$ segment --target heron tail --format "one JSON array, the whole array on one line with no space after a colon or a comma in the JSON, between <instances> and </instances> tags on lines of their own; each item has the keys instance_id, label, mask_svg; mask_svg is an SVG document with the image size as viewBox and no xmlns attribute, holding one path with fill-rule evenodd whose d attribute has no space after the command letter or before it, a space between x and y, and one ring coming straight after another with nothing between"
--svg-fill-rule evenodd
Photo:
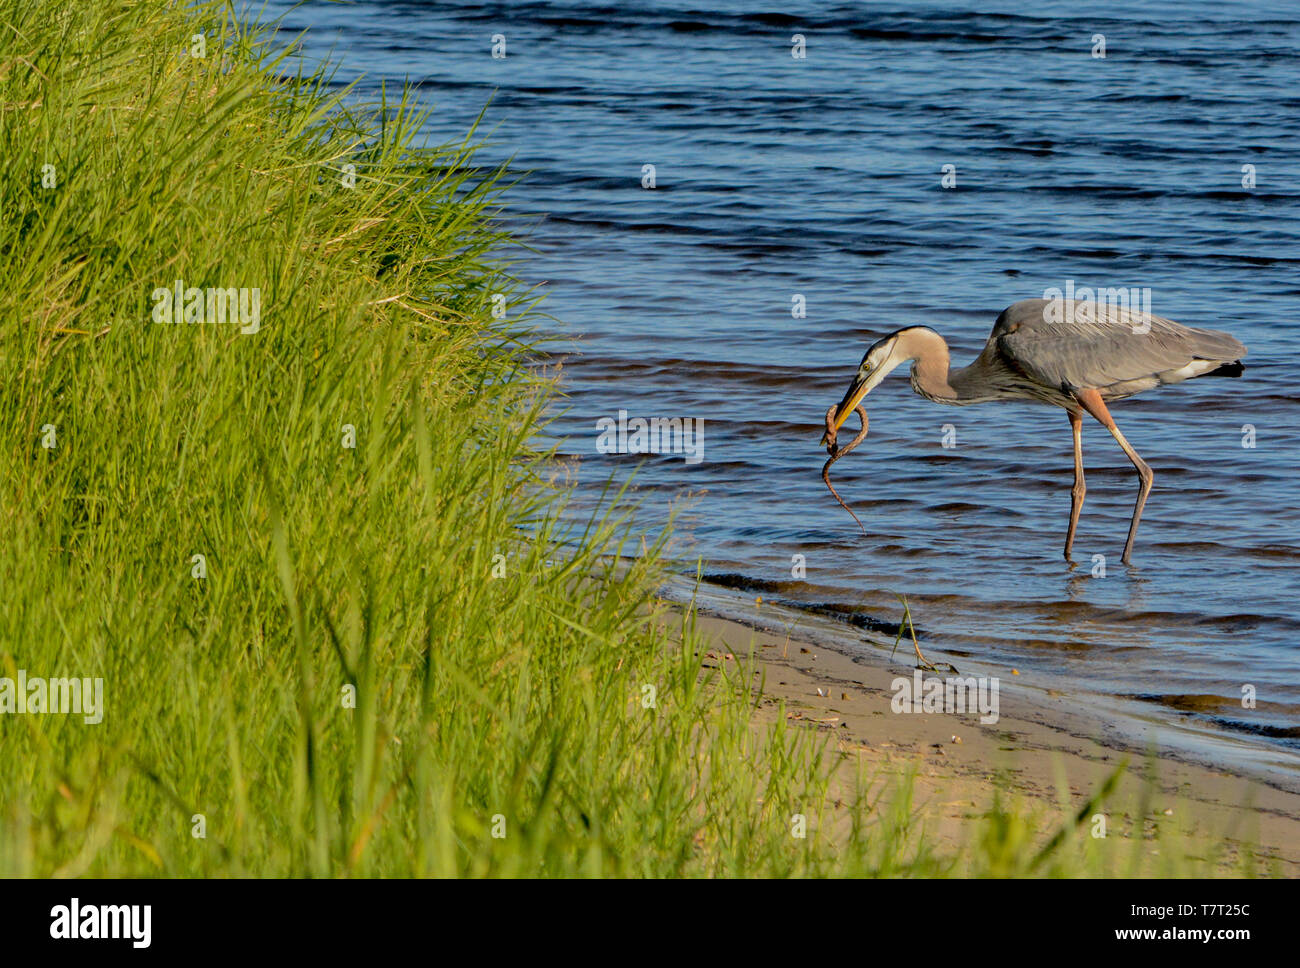
<instances>
[{"instance_id":1,"label":"heron tail","mask_svg":"<svg viewBox=\"0 0 1300 968\"><path fill-rule=\"evenodd\" d=\"M1215 369L1202 374L1202 376L1213 376L1237 378L1241 376L1244 370L1244 364L1240 361L1231 361L1223 364Z\"/></svg>"}]
</instances>

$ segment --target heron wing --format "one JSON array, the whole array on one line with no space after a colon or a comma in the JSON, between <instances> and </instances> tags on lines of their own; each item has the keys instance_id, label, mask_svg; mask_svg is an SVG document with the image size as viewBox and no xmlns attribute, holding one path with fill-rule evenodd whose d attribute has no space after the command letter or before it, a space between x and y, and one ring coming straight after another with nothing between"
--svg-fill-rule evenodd
<instances>
[{"instance_id":1,"label":"heron wing","mask_svg":"<svg viewBox=\"0 0 1300 968\"><path fill-rule=\"evenodd\" d=\"M1121 306L1092 302L1062 302L1054 308L1064 311L1053 314L1049 300L1027 300L1012 305L998 319L989 340L1006 363L1046 387L1070 389L1095 388L1127 393L1205 373L1223 363L1239 360L1247 353L1246 347L1228 333L1188 327L1158 316L1128 310Z\"/></svg>"}]
</instances>

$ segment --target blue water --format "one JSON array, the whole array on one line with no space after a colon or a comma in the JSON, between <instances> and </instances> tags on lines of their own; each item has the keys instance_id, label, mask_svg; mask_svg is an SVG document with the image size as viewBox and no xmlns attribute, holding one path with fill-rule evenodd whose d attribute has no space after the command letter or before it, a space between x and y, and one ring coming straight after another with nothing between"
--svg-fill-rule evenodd
<instances>
[{"instance_id":1,"label":"blue water","mask_svg":"<svg viewBox=\"0 0 1300 968\"><path fill-rule=\"evenodd\" d=\"M510 192L512 211L532 247L519 274L543 287L570 397L555 427L578 470L578 506L590 506L609 476L635 475L641 525L652 534L677 504L676 552L718 582L886 631L896 627L905 594L929 652L1072 682L1079 691L1140 697L1165 715L1274 744L1282 757L1300 751L1300 500L1300 410L1292 364L1300 293L1300 3L990 3L978 15L938 2L832 5L785 2L772 14L748 4L425 3L361 0L345 5L312 3L284 14L287 31L309 28L306 55L340 60L340 82L363 74L362 93L409 79L433 111L427 133L434 141L460 139L486 103L484 163L507 163L523 178ZM1024 403L945 409L911 394L903 369L866 399L872 435L833 471L838 488L865 522L865 537L821 485L820 425L873 338L908 324L932 325L950 340L955 365L971 360L1003 307L1073 280L1077 285L1150 287L1155 314L1233 333L1250 348L1245 376L1164 387L1113 407L1120 428L1157 473L1131 567L1119 562L1137 483L1129 463L1100 425L1085 428L1088 489L1072 566L1061 558L1072 484L1071 432L1064 413ZM601 455L596 422L618 414L703 420L703 459ZM491 57L492 35L506 36L506 58ZM791 57L792 35L806 37L806 58ZM941 186L942 166L955 165L956 188ZM1243 685L1256 689L1257 707L1242 708ZM793 295L806 298L806 318L792 317ZM655 165L656 187L641 187L645 164ZM1242 188L1243 165L1254 165L1256 187ZM1106 58L1092 57L1095 34L1105 35ZM805 579L792 577L792 556L805 558Z\"/></svg>"}]
</instances>

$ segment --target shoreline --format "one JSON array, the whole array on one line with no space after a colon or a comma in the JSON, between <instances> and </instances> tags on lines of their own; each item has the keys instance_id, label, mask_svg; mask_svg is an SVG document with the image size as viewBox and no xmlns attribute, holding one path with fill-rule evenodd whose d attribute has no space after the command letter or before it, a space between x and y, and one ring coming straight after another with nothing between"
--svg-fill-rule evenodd
<instances>
[{"instance_id":1,"label":"shoreline","mask_svg":"<svg viewBox=\"0 0 1300 968\"><path fill-rule=\"evenodd\" d=\"M789 609L764 603L728 601L730 590L700 584L694 597L697 629L715 646L709 664L754 657L761 674L761 719L771 722L783 708L788 722L829 734L843 759L836 770L868 768L893 775L915 770L917 804L941 845L957 854L963 846L964 819L988 806L997 790L1027 800L1030 806L1059 811L1066 790L1073 807L1085 802L1126 759L1129 767L1108 803L1120 806L1107 811L1130 832L1139 823L1149 837L1155 828L1173 826L1206 845L1227 845L1227 857L1238 858L1243 852L1289 876L1300 876L1300 776L1199 759L1169 740L1173 731L1166 722L1108 719L1102 703L1002 676L996 723L983 723L979 713L894 712L895 680L913 678L916 665L910 642L900 642L894 658L799 622ZM984 676L988 672L963 663L959 676ZM926 658L942 668L945 656L927 653ZM672 603L685 614L686 602L674 593ZM926 673L944 679L952 672Z\"/></svg>"},{"instance_id":2,"label":"shoreline","mask_svg":"<svg viewBox=\"0 0 1300 968\"><path fill-rule=\"evenodd\" d=\"M1162 756L1209 769L1232 772L1287 792L1300 794L1300 754L1241 733L1225 733L1179 717L1175 711L1128 697L1072 688L1068 678L1026 668L1024 676L1014 667L945 652L942 647L926 646L926 657L937 664L958 662L961 676L1000 676L1003 696L1015 695L1018 706L1035 710L1044 723L1091 738L1104 734L1107 745L1140 756L1153 741ZM693 599L702 613L764 630L779 626L822 647L867 662L888 664L910 675L912 654L910 640L904 636L891 663L892 641L818 612L783 603L775 603L731 587L673 576L666 585L668 598L682 604Z\"/></svg>"}]
</instances>

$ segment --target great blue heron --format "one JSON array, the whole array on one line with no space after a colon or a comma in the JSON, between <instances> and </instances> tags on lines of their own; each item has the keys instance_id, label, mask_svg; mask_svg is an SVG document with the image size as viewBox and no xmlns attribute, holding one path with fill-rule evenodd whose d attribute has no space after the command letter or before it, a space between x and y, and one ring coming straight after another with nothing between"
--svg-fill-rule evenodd
<instances>
[{"instance_id":1,"label":"great blue heron","mask_svg":"<svg viewBox=\"0 0 1300 968\"><path fill-rule=\"evenodd\" d=\"M1173 321L1102 302L1034 299L1018 302L1001 312L980 355L967 367L950 370L948 345L940 334L925 326L903 328L876 341L865 354L856 375L830 421L831 430L822 441L833 449L835 433L864 397L901 363L914 360L910 381L914 392L937 403L963 405L1002 400L1021 400L1051 404L1066 409L1073 431L1075 478L1064 556L1069 560L1085 490L1081 444L1082 414L1085 410L1109 430L1137 470L1140 484L1122 560L1128 564L1142 511L1152 486L1153 472L1119 431L1107 408L1107 402L1122 399L1151 388L1211 374L1240 376L1247 347L1226 332L1187 327Z\"/></svg>"}]
</instances>

